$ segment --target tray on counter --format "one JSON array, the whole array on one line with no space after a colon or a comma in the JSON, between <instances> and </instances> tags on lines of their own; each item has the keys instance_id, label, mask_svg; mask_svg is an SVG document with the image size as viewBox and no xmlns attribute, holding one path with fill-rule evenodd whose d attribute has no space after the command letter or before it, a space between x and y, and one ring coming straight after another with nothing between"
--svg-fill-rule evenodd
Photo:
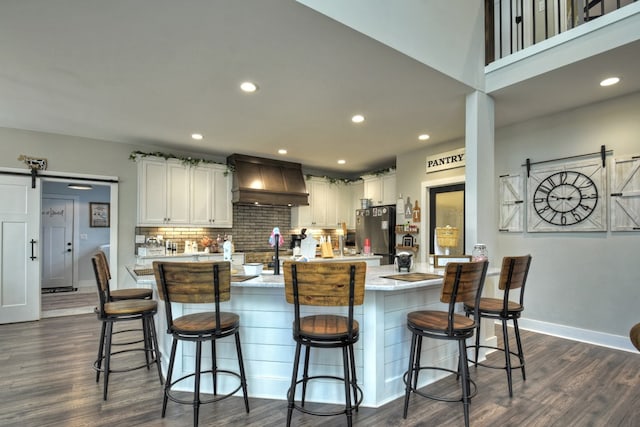
<instances>
[{"instance_id":1,"label":"tray on counter","mask_svg":"<svg viewBox=\"0 0 640 427\"><path fill-rule=\"evenodd\" d=\"M442 275L426 273L405 273L403 274L398 274L394 275L382 276L383 278L387 278L395 280L399 280L411 282L427 280L434 279L439 279L443 277Z\"/></svg>"}]
</instances>

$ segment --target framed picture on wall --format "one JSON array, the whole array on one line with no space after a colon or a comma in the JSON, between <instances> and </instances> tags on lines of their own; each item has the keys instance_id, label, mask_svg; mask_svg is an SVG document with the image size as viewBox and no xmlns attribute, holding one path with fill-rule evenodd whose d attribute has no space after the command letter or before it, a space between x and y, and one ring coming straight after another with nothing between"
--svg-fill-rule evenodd
<instances>
[{"instance_id":1,"label":"framed picture on wall","mask_svg":"<svg viewBox=\"0 0 640 427\"><path fill-rule=\"evenodd\" d=\"M110 227L110 203L93 202L89 202L90 227Z\"/></svg>"}]
</instances>

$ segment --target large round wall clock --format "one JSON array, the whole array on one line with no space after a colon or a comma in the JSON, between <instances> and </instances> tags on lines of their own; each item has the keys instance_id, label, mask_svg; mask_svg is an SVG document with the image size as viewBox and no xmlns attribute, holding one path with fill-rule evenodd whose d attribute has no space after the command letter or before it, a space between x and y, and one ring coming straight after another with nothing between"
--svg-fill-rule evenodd
<instances>
[{"instance_id":1,"label":"large round wall clock","mask_svg":"<svg viewBox=\"0 0 640 427\"><path fill-rule=\"evenodd\" d=\"M529 207L528 214L528 231L606 231L606 208L603 196L604 190L604 170L600 162L594 161L562 165L535 170L531 169L528 188Z\"/></svg>"}]
</instances>

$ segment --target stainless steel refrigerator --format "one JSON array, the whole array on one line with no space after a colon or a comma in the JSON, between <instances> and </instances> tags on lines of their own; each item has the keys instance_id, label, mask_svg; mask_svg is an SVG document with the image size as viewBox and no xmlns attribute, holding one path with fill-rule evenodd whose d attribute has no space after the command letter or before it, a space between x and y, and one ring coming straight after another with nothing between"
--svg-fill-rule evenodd
<instances>
[{"instance_id":1,"label":"stainless steel refrigerator","mask_svg":"<svg viewBox=\"0 0 640 427\"><path fill-rule=\"evenodd\" d=\"M371 253L375 255L382 255L381 265L393 264L395 252L395 239L396 209L396 205L384 205L382 206L376 206L365 209L356 210L356 247L359 253L363 253L364 247L365 239L369 238L371 247Z\"/></svg>"}]
</instances>

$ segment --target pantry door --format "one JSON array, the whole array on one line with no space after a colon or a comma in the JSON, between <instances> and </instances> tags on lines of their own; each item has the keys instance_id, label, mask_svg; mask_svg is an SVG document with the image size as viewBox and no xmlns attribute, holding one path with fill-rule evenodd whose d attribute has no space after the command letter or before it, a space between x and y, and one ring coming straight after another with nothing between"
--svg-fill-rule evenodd
<instances>
[{"instance_id":1,"label":"pantry door","mask_svg":"<svg viewBox=\"0 0 640 427\"><path fill-rule=\"evenodd\" d=\"M40 207L40 179L36 179L36 187L32 188L32 178L7 175L0 175L0 243L0 324L37 320L40 316L40 254L39 231Z\"/></svg>"}]
</instances>

